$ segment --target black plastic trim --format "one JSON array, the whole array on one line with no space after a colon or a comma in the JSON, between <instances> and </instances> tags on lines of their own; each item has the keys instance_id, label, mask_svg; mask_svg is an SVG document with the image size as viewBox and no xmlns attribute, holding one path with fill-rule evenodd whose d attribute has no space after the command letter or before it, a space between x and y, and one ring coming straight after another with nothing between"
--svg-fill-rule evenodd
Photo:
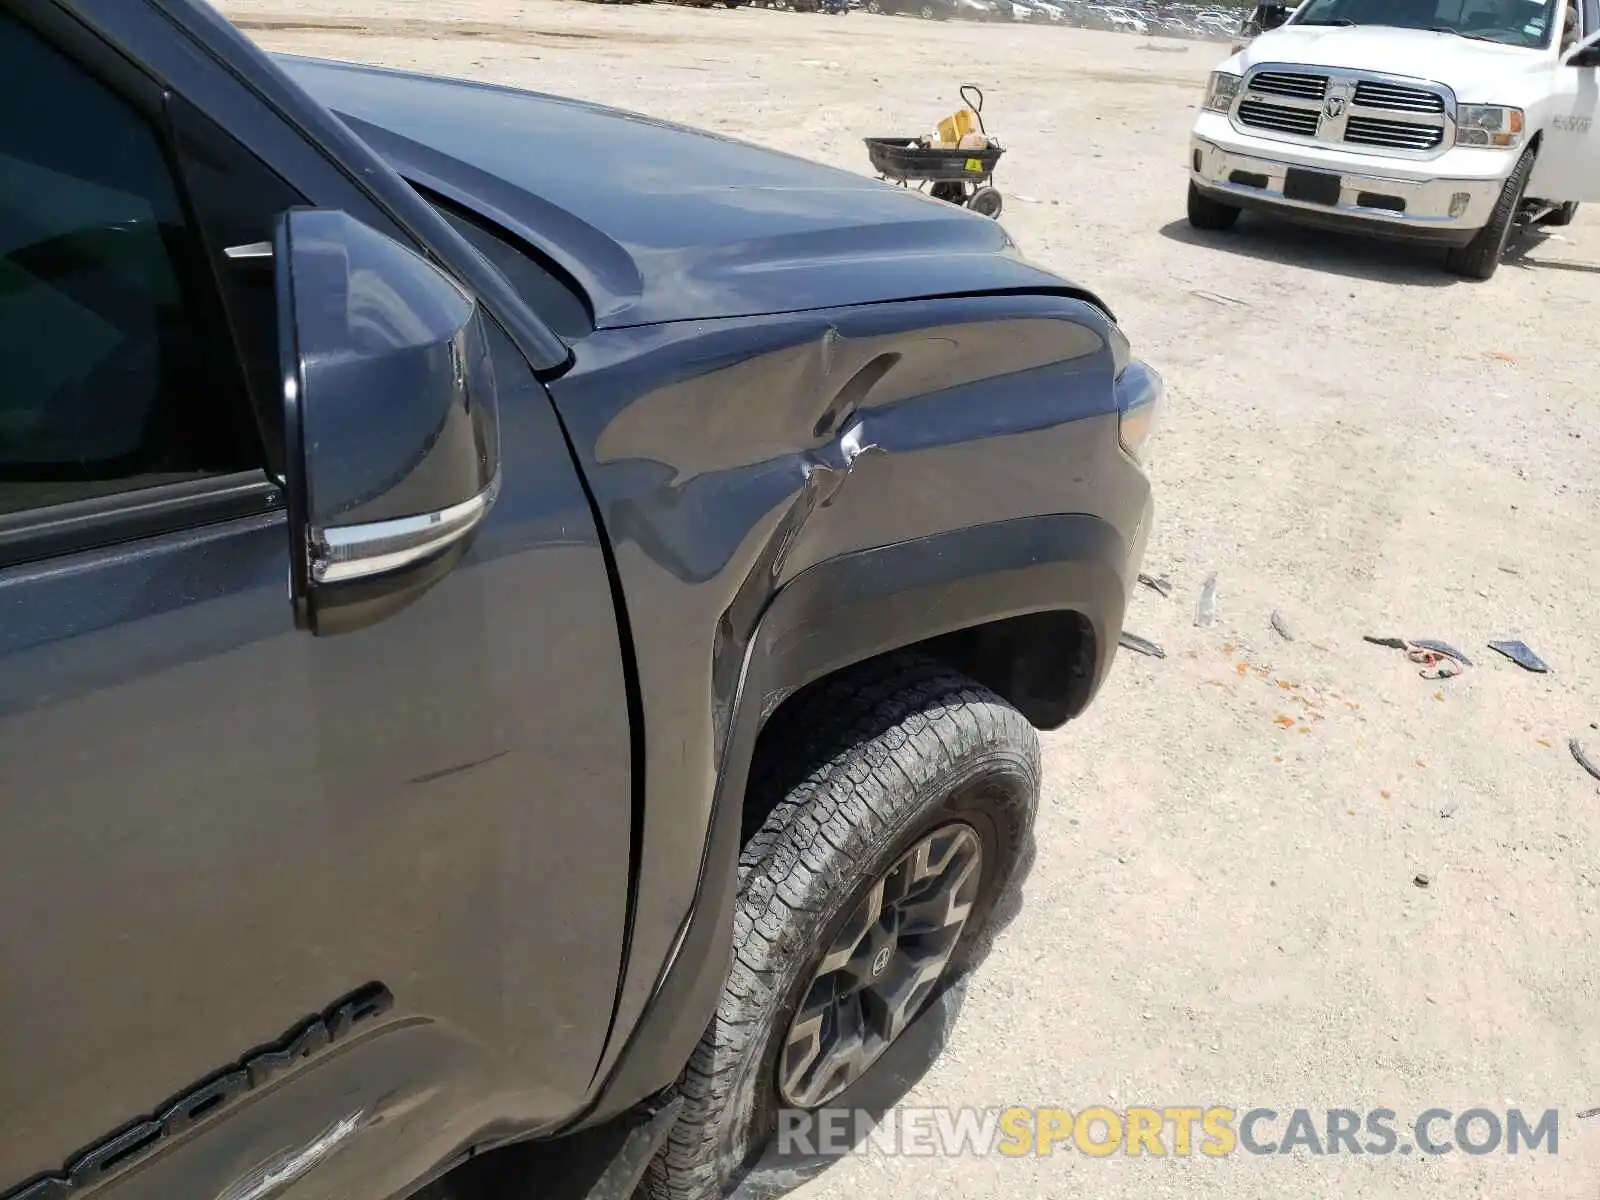
<instances>
[{"instance_id":1,"label":"black plastic trim","mask_svg":"<svg viewBox=\"0 0 1600 1200\"><path fill-rule=\"evenodd\" d=\"M779 702L794 691L845 666L950 632L1028 613L1069 610L1080 613L1094 630L1095 658L1085 704L1104 680L1116 651L1127 599L1130 550L1113 526L1089 514L1032 517L989 524L841 556L816 565L795 578L773 598L758 624L745 657L693 906L649 1001L581 1126L603 1121L675 1080L715 1010L731 953L743 797L758 732Z\"/></svg>"},{"instance_id":2,"label":"black plastic trim","mask_svg":"<svg viewBox=\"0 0 1600 1200\"><path fill-rule=\"evenodd\" d=\"M412 1196L410 1200L526 1200L534 1195L540 1200L634 1200L649 1164L664 1145L682 1111L683 1102L680 1096L665 1094L650 1097L611 1120L562 1137L518 1142L476 1154L469 1160L453 1166Z\"/></svg>"},{"instance_id":3,"label":"black plastic trim","mask_svg":"<svg viewBox=\"0 0 1600 1200\"><path fill-rule=\"evenodd\" d=\"M227 475L122 491L104 496L0 515L0 568L272 511L284 505L283 489L256 469Z\"/></svg>"},{"instance_id":4,"label":"black plastic trim","mask_svg":"<svg viewBox=\"0 0 1600 1200\"><path fill-rule=\"evenodd\" d=\"M1356 234L1382 240L1420 243L1450 247L1464 246L1473 240L1479 230L1393 222L1380 218L1369 219L1336 212L1323 212L1312 209L1288 206L1273 200L1231 190L1222 190L1195 184L1201 193L1221 203L1240 209L1274 217L1285 222L1338 232Z\"/></svg>"}]
</instances>

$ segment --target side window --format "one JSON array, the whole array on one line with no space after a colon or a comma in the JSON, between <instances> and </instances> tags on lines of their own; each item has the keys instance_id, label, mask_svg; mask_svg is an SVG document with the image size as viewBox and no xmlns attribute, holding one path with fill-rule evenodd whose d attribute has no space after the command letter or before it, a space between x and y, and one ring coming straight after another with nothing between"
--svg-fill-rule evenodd
<instances>
[{"instance_id":1,"label":"side window","mask_svg":"<svg viewBox=\"0 0 1600 1200\"><path fill-rule=\"evenodd\" d=\"M223 329L202 246L186 215L161 139L145 115L10 15L0 17L0 238L0 506L2 514L259 466L259 443L250 437L240 371Z\"/></svg>"}]
</instances>

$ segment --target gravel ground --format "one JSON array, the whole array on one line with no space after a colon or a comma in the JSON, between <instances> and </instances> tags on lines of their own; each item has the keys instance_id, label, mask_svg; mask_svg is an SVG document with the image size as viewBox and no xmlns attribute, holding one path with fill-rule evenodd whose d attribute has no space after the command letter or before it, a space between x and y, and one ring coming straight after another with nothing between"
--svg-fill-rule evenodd
<instances>
[{"instance_id":1,"label":"gravel ground","mask_svg":"<svg viewBox=\"0 0 1600 1200\"><path fill-rule=\"evenodd\" d=\"M1102 293L1170 388L1154 466L1160 511L1145 565L1175 584L1171 600L1140 589L1129 626L1166 647L1162 662L1125 653L1092 713L1046 740L1047 791L1028 902L973 985L945 1056L908 1098L918 1104L1331 1106L1561 1109L1557 1156L1115 1158L856 1158L832 1168L802 1196L1051 1196L1593 1198L1600 1169L1600 1123L1575 1114L1600 1102L1599 791L1566 752L1573 734L1600 750L1599 659L1585 619L1600 542L1594 373L1600 368L1600 214L1521 245L1494 281L1474 286L1443 273L1437 253L1314 234L1247 217L1234 235L1196 236L1183 220L1185 138L1204 75L1227 48L1059 29L933 25L902 19L507 0L388 0L378 18L363 0L232 0L222 6L268 48L379 62L570 94L667 116L865 172L862 135L916 133L955 106L958 83L980 82L1007 154L997 181L1009 200L1002 221L1032 257ZM1363 633L1447 638L1478 664L1456 680L1428 682L1399 653L1363 643ZM1482 647L1502 637L1523 637L1554 666L1550 676L1528 675ZM1218 575L1216 624L1195 626L1196 597L1210 572ZM1276 608L1299 634L1286 643L1268 625Z\"/></svg>"}]
</instances>

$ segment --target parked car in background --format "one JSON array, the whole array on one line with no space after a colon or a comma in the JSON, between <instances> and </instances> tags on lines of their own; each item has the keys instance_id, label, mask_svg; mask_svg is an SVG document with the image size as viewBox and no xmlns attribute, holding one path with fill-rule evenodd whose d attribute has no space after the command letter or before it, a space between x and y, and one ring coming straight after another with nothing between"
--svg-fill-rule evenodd
<instances>
[{"instance_id":1,"label":"parked car in background","mask_svg":"<svg viewBox=\"0 0 1600 1200\"><path fill-rule=\"evenodd\" d=\"M988 0L993 10L992 19L1007 22L1027 22L1034 18L1036 14L1030 0Z\"/></svg>"},{"instance_id":2,"label":"parked car in background","mask_svg":"<svg viewBox=\"0 0 1600 1200\"><path fill-rule=\"evenodd\" d=\"M1258 209L1290 220L1441 246L1451 271L1481 281L1494 275L1516 224L1569 225L1580 202L1600 200L1600 122L1595 119L1600 86L1600 3L1562 0L1506 0L1495 7L1372 0L1309 0L1277 28L1262 33L1213 72L1190 140L1189 220L1200 229L1227 230L1244 209Z\"/></svg>"},{"instance_id":3,"label":"parked car in background","mask_svg":"<svg viewBox=\"0 0 1600 1200\"><path fill-rule=\"evenodd\" d=\"M1237 35L1239 24L1238 19L1212 18L1201 16L1195 23L1195 35L1203 39L1219 41L1228 41Z\"/></svg>"},{"instance_id":4,"label":"parked car in background","mask_svg":"<svg viewBox=\"0 0 1600 1200\"><path fill-rule=\"evenodd\" d=\"M1105 9L1106 15L1115 31L1140 34L1147 34L1150 30L1149 22L1141 15L1130 9L1122 8Z\"/></svg>"},{"instance_id":5,"label":"parked car in background","mask_svg":"<svg viewBox=\"0 0 1600 1200\"><path fill-rule=\"evenodd\" d=\"M1148 22L1131 10L1123 7L1104 6L1088 8L1083 22L1084 27L1117 32L1145 34L1149 32Z\"/></svg>"},{"instance_id":6,"label":"parked car in background","mask_svg":"<svg viewBox=\"0 0 1600 1200\"><path fill-rule=\"evenodd\" d=\"M983 20L992 17L993 9L987 0L866 0L864 7L867 12L877 14L916 16L926 20L946 20L958 18Z\"/></svg>"}]
</instances>

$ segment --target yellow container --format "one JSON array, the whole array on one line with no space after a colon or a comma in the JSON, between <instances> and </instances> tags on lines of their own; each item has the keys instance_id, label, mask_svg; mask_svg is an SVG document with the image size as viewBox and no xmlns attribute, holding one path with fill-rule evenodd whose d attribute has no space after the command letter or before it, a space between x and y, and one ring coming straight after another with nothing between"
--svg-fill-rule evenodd
<instances>
[{"instance_id":1,"label":"yellow container","mask_svg":"<svg viewBox=\"0 0 1600 1200\"><path fill-rule=\"evenodd\" d=\"M978 131L979 127L977 115L970 109L964 108L940 121L937 127L939 142L944 145L954 146L960 143L962 138L968 134Z\"/></svg>"}]
</instances>

